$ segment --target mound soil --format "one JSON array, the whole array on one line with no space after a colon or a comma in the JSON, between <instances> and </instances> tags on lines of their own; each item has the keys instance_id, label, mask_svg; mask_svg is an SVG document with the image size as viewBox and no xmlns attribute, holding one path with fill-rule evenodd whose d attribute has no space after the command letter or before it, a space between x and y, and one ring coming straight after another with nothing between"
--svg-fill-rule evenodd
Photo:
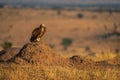
<instances>
[{"instance_id":1,"label":"mound soil","mask_svg":"<svg viewBox=\"0 0 120 80\"><path fill-rule=\"evenodd\" d=\"M9 64L13 63L21 65L25 65L29 64L32 65L47 66L59 66L70 67L74 67L79 69L90 68L88 69L93 69L101 67L108 67L106 66L115 67L113 66L112 66L104 64L101 65L101 61L100 63L97 63L89 59L84 58L78 55L73 56L69 58L65 58L53 51L55 50L52 49L48 46L39 42L34 42L36 43L28 43L24 45L22 49L10 49L6 51L6 50L1 51L0 54L0 60L2 63L0 65L5 64L6 66L9 62Z\"/></svg>"},{"instance_id":2,"label":"mound soil","mask_svg":"<svg viewBox=\"0 0 120 80\"><path fill-rule=\"evenodd\" d=\"M96 67L96 63L90 59L88 59L84 58L79 55L77 55L70 57L71 64L72 62L73 64L73 66L79 68L95 68Z\"/></svg>"},{"instance_id":3,"label":"mound soil","mask_svg":"<svg viewBox=\"0 0 120 80\"><path fill-rule=\"evenodd\" d=\"M9 49L8 49L0 51L0 62L4 62L10 59L17 54L18 54L18 53L20 50L20 48L11 48Z\"/></svg>"},{"instance_id":4,"label":"mound soil","mask_svg":"<svg viewBox=\"0 0 120 80\"><path fill-rule=\"evenodd\" d=\"M29 43L25 44L18 54L11 59L7 61L9 62L13 62L19 64L27 64L42 65L55 65L64 66L68 64L69 64L70 61L69 60L62 57L58 54L53 51L55 50L53 50L48 46L39 42L35 42L37 43Z\"/></svg>"}]
</instances>

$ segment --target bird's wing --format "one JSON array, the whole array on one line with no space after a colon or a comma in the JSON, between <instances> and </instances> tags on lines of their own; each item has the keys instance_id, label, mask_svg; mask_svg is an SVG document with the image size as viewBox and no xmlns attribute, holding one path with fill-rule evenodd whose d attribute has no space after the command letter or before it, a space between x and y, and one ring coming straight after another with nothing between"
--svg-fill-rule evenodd
<instances>
[{"instance_id":1,"label":"bird's wing","mask_svg":"<svg viewBox=\"0 0 120 80\"><path fill-rule=\"evenodd\" d=\"M39 36L40 36L40 38L45 34L46 30L46 28L44 27L38 32L41 32Z\"/></svg>"},{"instance_id":2,"label":"bird's wing","mask_svg":"<svg viewBox=\"0 0 120 80\"><path fill-rule=\"evenodd\" d=\"M32 37L37 37L40 33L39 28L35 28L37 29L34 29L32 33Z\"/></svg>"},{"instance_id":3,"label":"bird's wing","mask_svg":"<svg viewBox=\"0 0 120 80\"><path fill-rule=\"evenodd\" d=\"M32 33L30 41L32 42L35 41L40 33L39 30L39 28L37 28L33 30Z\"/></svg>"}]
</instances>

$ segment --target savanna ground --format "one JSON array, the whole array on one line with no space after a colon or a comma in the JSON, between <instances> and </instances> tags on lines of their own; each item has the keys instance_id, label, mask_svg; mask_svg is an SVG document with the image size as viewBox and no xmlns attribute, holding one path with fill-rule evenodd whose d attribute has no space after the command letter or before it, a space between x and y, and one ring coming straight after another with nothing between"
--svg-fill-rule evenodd
<instances>
[{"instance_id":1,"label":"savanna ground","mask_svg":"<svg viewBox=\"0 0 120 80\"><path fill-rule=\"evenodd\" d=\"M1 8L0 11L0 37L1 51L6 45L8 46L12 45L12 47L21 48L25 44L29 42L29 39L31 35L32 30L38 26L42 23L46 24L47 29L46 33L41 40L41 42L48 45L52 48L59 54L65 58L68 58L74 55L78 55L82 56L82 58L92 59L95 63L99 63L104 67L94 68L83 68L79 69L75 67L70 68L72 67L65 66L67 67L57 66L44 66L24 65L20 65L22 66L11 64L13 65L2 64L1 62L0 67L0 79L3 80L56 80L120 80L120 48L120 35L116 33L120 33L120 13L118 12L112 12L112 13L104 11L102 12L96 12L77 10L59 10L43 9L39 9L25 8L27 9L19 8ZM84 65L88 67L91 65L87 64L89 65Z\"/></svg>"}]
</instances>

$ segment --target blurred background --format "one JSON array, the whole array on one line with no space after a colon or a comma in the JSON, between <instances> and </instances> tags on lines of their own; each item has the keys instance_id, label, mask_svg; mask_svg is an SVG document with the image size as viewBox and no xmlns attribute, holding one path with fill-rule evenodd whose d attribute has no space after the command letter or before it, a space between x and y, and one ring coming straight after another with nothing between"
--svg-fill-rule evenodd
<instances>
[{"instance_id":1,"label":"blurred background","mask_svg":"<svg viewBox=\"0 0 120 80\"><path fill-rule=\"evenodd\" d=\"M13 47L20 48L25 44L30 42L29 39L30 41L31 34L33 29L37 27L41 24L45 24L47 28L47 31L41 40L41 43L44 43L48 45L59 53L72 53L77 54L84 53L88 55L95 55L96 53L100 53L102 54L106 52L119 53L120 53L120 0L0 0L0 50L5 49L7 49Z\"/></svg>"}]
</instances>

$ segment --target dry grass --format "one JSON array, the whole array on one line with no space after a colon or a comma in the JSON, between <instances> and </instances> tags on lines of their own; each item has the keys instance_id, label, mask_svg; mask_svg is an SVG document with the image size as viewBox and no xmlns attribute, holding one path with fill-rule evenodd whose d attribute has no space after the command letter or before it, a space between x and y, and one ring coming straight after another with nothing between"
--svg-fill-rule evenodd
<instances>
[{"instance_id":1,"label":"dry grass","mask_svg":"<svg viewBox=\"0 0 120 80\"><path fill-rule=\"evenodd\" d=\"M70 67L66 66L63 67L59 66L46 66L38 65L40 66L30 65L15 65L17 64L3 65L1 63L0 68L0 80L119 80L120 78L120 72L119 68L114 68L116 67L110 68L101 67L97 68L90 68L92 69L85 67L87 68L78 69L74 67ZM100 55L104 57L100 60L106 59L104 58L107 56L109 56L109 54L107 55L106 53L106 56L103 55ZM117 57L115 57L115 60L119 58ZM89 63L88 66L89 68Z\"/></svg>"},{"instance_id":2,"label":"dry grass","mask_svg":"<svg viewBox=\"0 0 120 80\"><path fill-rule=\"evenodd\" d=\"M38 50L36 53L38 53L37 58L34 53L33 57L34 55L38 61L39 58L44 59L43 64L40 64L39 62L39 66L30 64L23 64L25 65L16 64L10 63L12 64L0 63L0 80L119 80L120 78L120 68L117 68L119 65L112 67L108 65L107 67L99 65L99 66L94 65L94 62L90 61L89 60L89 59L82 60L82 58L77 57L77 61L78 60L77 62L75 58L74 60L75 60L77 64L73 66L68 66L67 63L64 62L62 58L61 60L58 56L57 58L49 55L52 54L53 54L50 48L50 51L49 48L47 46L40 44L42 45L38 45L34 43L34 47L33 45L31 49L30 47L30 50L27 48L29 50L22 50L25 51L24 54L23 58L24 57L26 57L25 54L26 51L26 55L28 56L30 55L29 51L32 49L32 52L34 52L36 51L36 47L38 47L40 51L42 47L43 48L42 50L43 54L41 52L41 55L40 54ZM103 60L110 61L108 60L114 58L113 60L119 61L119 57L117 54L118 57L113 57L112 53L105 53L107 54L102 54L98 56L100 58L97 60ZM51 58L58 60L62 61L61 65L52 65L46 64L48 65L42 65L45 64L45 60L48 60L48 63ZM43 57L41 58L40 56L43 55L45 56L47 54L50 58ZM93 57L93 58L95 62L96 56ZM80 63L79 62L80 59L83 61ZM54 63L56 61L51 61ZM49 52L49 54L45 53L48 52ZM68 54L69 57L71 55L69 54ZM67 66L62 66L62 65L66 65ZM83 65L79 65L80 64L82 64L84 64ZM66 56L68 55L67 54L65 55ZM28 45L30 46L30 44ZM76 66L78 65L78 67ZM83 68L81 67L83 66Z\"/></svg>"},{"instance_id":3,"label":"dry grass","mask_svg":"<svg viewBox=\"0 0 120 80\"><path fill-rule=\"evenodd\" d=\"M92 46L98 48L104 49L109 48L109 46L114 49L117 47L119 47L118 42L116 42L109 40L96 40L96 38L91 40L91 37L95 36L96 35L100 35L109 32L113 27L114 22L116 23L120 23L120 13L115 13L114 11L110 18L108 12L98 13L99 12L80 11L72 11L62 10L62 14L61 15L57 15L57 11L55 10L34 9L26 8L28 9L6 8L1 8L0 11L0 22L1 20L0 27L1 27L0 32L0 39L1 39L0 43L2 43L7 40L12 42L13 46L21 47L22 46L27 42L28 42L31 35L32 30L38 26L42 23L46 24L47 28L47 31L45 35L42 39L41 41L44 41L44 43L51 44L53 44L57 50L61 50L61 44L62 39L67 37L72 39L74 40L72 45L69 47L76 48L81 48L85 46L86 45L92 47ZM79 19L76 15L80 13L84 15L85 16L81 19ZM104 28L105 24L107 26L107 30L106 32ZM98 18L94 19L91 17L95 15ZM100 44L96 43L99 42L100 42ZM86 39L86 38L90 38L90 39ZM101 47L105 46L104 47L104 48ZM56 34L53 34L54 33Z\"/></svg>"},{"instance_id":4,"label":"dry grass","mask_svg":"<svg viewBox=\"0 0 120 80\"><path fill-rule=\"evenodd\" d=\"M119 80L120 78L120 71L119 71L115 69L107 69L103 70L105 69L101 70L102 69L98 70L100 69L89 70L85 69L86 70L79 70L75 68L64 67L56 66L43 67L37 66L26 66L28 65L24 66L14 65L14 66L12 65L10 66L1 66L0 69L0 80L4 80L2 79L7 80Z\"/></svg>"},{"instance_id":5,"label":"dry grass","mask_svg":"<svg viewBox=\"0 0 120 80\"><path fill-rule=\"evenodd\" d=\"M107 60L105 61L113 59L118 55L111 52L104 52L106 53L102 52L104 53L98 53L94 56L91 58L95 61L102 61Z\"/></svg>"}]
</instances>

